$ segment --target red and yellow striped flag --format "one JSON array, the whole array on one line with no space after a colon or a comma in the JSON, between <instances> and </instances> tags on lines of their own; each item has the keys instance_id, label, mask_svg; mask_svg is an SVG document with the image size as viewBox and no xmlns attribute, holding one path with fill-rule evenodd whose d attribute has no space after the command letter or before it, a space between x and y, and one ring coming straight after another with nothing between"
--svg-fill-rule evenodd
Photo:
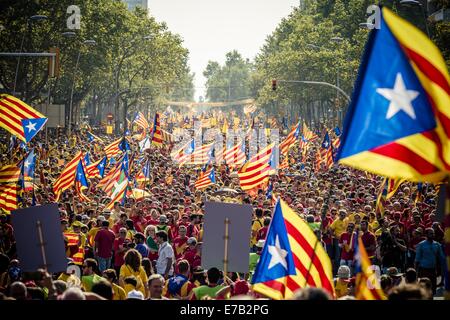
<instances>
[{"instance_id":1,"label":"red and yellow striped flag","mask_svg":"<svg viewBox=\"0 0 450 320\"><path fill-rule=\"evenodd\" d=\"M334 297L335 295L331 260L316 235L306 222L281 199L276 204L271 224L266 239L264 247L252 278L253 290L276 300L291 298L298 289L308 287L315 287L322 288Z\"/></svg>"},{"instance_id":2,"label":"red and yellow striped flag","mask_svg":"<svg viewBox=\"0 0 450 320\"><path fill-rule=\"evenodd\" d=\"M0 169L0 184L11 183L17 183L19 179L20 173L20 168L14 165L6 165Z\"/></svg>"},{"instance_id":3,"label":"red and yellow striped flag","mask_svg":"<svg viewBox=\"0 0 450 320\"><path fill-rule=\"evenodd\" d=\"M280 145L281 154L285 156L288 152L290 148L292 148L298 139L300 132L300 122L298 122L291 131L285 139Z\"/></svg>"},{"instance_id":4,"label":"red and yellow striped flag","mask_svg":"<svg viewBox=\"0 0 450 320\"><path fill-rule=\"evenodd\" d=\"M64 191L74 185L75 181L75 175L79 161L81 161L82 157L82 153L80 150L76 155L65 167L62 172L53 185L53 192L55 193L56 197L55 201L58 201L63 191Z\"/></svg>"},{"instance_id":5,"label":"red and yellow striped flag","mask_svg":"<svg viewBox=\"0 0 450 320\"><path fill-rule=\"evenodd\" d=\"M275 143L272 143L254 156L238 171L238 175L240 180L240 185L242 189L247 192L259 188L268 183L269 179L269 175L271 168L269 162L272 152Z\"/></svg>"},{"instance_id":6,"label":"red and yellow striped flag","mask_svg":"<svg viewBox=\"0 0 450 320\"><path fill-rule=\"evenodd\" d=\"M163 143L162 132L161 133L160 117L159 113L156 113L155 116L154 121L154 125L152 133L152 145L156 146L157 147L162 147Z\"/></svg>"},{"instance_id":7,"label":"red and yellow striped flag","mask_svg":"<svg viewBox=\"0 0 450 320\"><path fill-rule=\"evenodd\" d=\"M104 150L109 160L112 156L113 157L122 151L120 150L119 146L123 138L122 137L118 139L106 146Z\"/></svg>"},{"instance_id":8,"label":"red and yellow striped flag","mask_svg":"<svg viewBox=\"0 0 450 320\"><path fill-rule=\"evenodd\" d=\"M7 94L0 95L0 126L23 141L28 143L45 124L48 119L42 114L34 109L26 103L15 97ZM24 120L33 120L25 124ZM26 129L29 132L25 132Z\"/></svg>"},{"instance_id":9,"label":"red and yellow striped flag","mask_svg":"<svg viewBox=\"0 0 450 320\"><path fill-rule=\"evenodd\" d=\"M16 210L18 207L18 202L17 198L20 187L16 184L0 184L0 209L1 209L8 213L13 210Z\"/></svg>"}]
</instances>

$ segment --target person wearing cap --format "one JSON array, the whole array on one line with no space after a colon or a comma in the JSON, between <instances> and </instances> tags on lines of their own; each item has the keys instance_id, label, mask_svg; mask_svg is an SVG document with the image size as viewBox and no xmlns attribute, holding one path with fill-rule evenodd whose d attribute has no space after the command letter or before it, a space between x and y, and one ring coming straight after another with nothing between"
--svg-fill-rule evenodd
<instances>
[{"instance_id":1,"label":"person wearing cap","mask_svg":"<svg viewBox=\"0 0 450 320\"><path fill-rule=\"evenodd\" d=\"M338 268L337 276L338 277L334 279L334 284L336 296L336 298L339 298L350 294L350 290L349 286L351 274L351 271L349 267L345 265L343 265Z\"/></svg>"},{"instance_id":2,"label":"person wearing cap","mask_svg":"<svg viewBox=\"0 0 450 320\"><path fill-rule=\"evenodd\" d=\"M198 243L195 237L190 237L186 242L188 247L186 248L184 253L181 259L184 259L188 261L191 268L194 268L201 265L201 258L200 253L198 249Z\"/></svg>"},{"instance_id":3,"label":"person wearing cap","mask_svg":"<svg viewBox=\"0 0 450 320\"><path fill-rule=\"evenodd\" d=\"M128 293L126 300L144 300L144 295L139 291L134 289L129 292Z\"/></svg>"},{"instance_id":4,"label":"person wearing cap","mask_svg":"<svg viewBox=\"0 0 450 320\"><path fill-rule=\"evenodd\" d=\"M159 219L159 223L157 226L157 231L164 231L166 232L168 236L168 240L170 241L172 240L171 237L172 234L170 226L168 224L168 220L166 215L160 215Z\"/></svg>"}]
</instances>

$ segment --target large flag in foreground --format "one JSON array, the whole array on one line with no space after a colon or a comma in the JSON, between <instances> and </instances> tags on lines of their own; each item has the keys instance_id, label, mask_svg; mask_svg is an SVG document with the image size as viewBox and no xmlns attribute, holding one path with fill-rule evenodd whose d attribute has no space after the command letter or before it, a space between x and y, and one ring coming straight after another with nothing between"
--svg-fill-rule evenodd
<instances>
[{"instance_id":1,"label":"large flag in foreground","mask_svg":"<svg viewBox=\"0 0 450 320\"><path fill-rule=\"evenodd\" d=\"M279 200L276 205L272 220L261 256L252 279L253 290L274 299L289 299L296 290L308 286L322 288L334 296L334 291L331 260L312 230L283 200Z\"/></svg>"},{"instance_id":2,"label":"large flag in foreground","mask_svg":"<svg viewBox=\"0 0 450 320\"><path fill-rule=\"evenodd\" d=\"M393 178L404 178L411 181L440 182L450 171L450 77L444 60L439 50L423 33L388 9L383 7L381 18L380 29L374 29L369 38L360 68L354 91L347 115L341 141L342 145L338 156L339 162L356 168Z\"/></svg>"}]
</instances>

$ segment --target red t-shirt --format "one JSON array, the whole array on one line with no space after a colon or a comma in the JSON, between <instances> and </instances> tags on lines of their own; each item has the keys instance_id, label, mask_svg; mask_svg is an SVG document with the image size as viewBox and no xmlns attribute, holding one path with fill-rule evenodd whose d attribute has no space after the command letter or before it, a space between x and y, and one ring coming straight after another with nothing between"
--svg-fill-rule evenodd
<instances>
[{"instance_id":1,"label":"red t-shirt","mask_svg":"<svg viewBox=\"0 0 450 320\"><path fill-rule=\"evenodd\" d=\"M356 237L354 236L351 240L351 234L344 232L341 236L339 243L343 245L342 249L341 250L341 259L346 260L353 260L354 252L354 242ZM346 241L347 247L351 248L349 251L345 250L344 246L344 242ZM351 242L353 239L352 243Z\"/></svg>"},{"instance_id":2,"label":"red t-shirt","mask_svg":"<svg viewBox=\"0 0 450 320\"><path fill-rule=\"evenodd\" d=\"M112 228L112 230L116 235L120 233L119 232L120 228L125 227L125 224L121 221L120 221L115 224L114 225Z\"/></svg>"},{"instance_id":3,"label":"red t-shirt","mask_svg":"<svg viewBox=\"0 0 450 320\"><path fill-rule=\"evenodd\" d=\"M144 230L142 229L145 229L147 221L142 217L137 215L131 217L132 222L133 220L134 226L137 232L143 233Z\"/></svg>"},{"instance_id":4,"label":"red t-shirt","mask_svg":"<svg viewBox=\"0 0 450 320\"><path fill-rule=\"evenodd\" d=\"M97 233L94 240L96 244L97 251L97 255L102 258L111 258L112 256L112 251L115 238L114 234L111 230L107 229L100 229Z\"/></svg>"},{"instance_id":5,"label":"red t-shirt","mask_svg":"<svg viewBox=\"0 0 450 320\"><path fill-rule=\"evenodd\" d=\"M120 253L118 252L120 248L118 247L124 244L125 241L126 240L119 237L114 240L114 265L117 267L119 267L123 265L124 263L124 258L125 252Z\"/></svg>"},{"instance_id":6,"label":"red t-shirt","mask_svg":"<svg viewBox=\"0 0 450 320\"><path fill-rule=\"evenodd\" d=\"M151 218L147 218L147 225L159 225L159 220L154 220L150 217Z\"/></svg>"},{"instance_id":7,"label":"red t-shirt","mask_svg":"<svg viewBox=\"0 0 450 320\"><path fill-rule=\"evenodd\" d=\"M197 249L193 249L187 248L185 251L184 256L183 254L182 259L186 259L189 263L191 267L191 269L201 265L201 258L198 254Z\"/></svg>"},{"instance_id":8,"label":"red t-shirt","mask_svg":"<svg viewBox=\"0 0 450 320\"><path fill-rule=\"evenodd\" d=\"M177 260L183 255L185 250L186 250L187 246L186 241L187 243L188 237L184 237L183 239L179 237L178 237L174 239L172 245L173 243L174 254L175 252L175 257Z\"/></svg>"},{"instance_id":9,"label":"red t-shirt","mask_svg":"<svg viewBox=\"0 0 450 320\"><path fill-rule=\"evenodd\" d=\"M265 240L268 232L268 227L266 226L267 227L263 227L258 230L256 239L257 241L261 240Z\"/></svg>"},{"instance_id":10,"label":"red t-shirt","mask_svg":"<svg viewBox=\"0 0 450 320\"><path fill-rule=\"evenodd\" d=\"M373 233L366 231L368 232L363 233L361 237L362 241L367 252L367 254L369 258L374 256L375 254L375 250L369 250L368 248L371 246L376 245L376 239Z\"/></svg>"}]
</instances>

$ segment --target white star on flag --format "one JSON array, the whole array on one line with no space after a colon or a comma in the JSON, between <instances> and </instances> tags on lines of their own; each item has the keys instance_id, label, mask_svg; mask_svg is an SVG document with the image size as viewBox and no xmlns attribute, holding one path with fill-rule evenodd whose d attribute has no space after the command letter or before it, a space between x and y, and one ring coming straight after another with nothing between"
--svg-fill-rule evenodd
<instances>
[{"instance_id":1,"label":"white star on flag","mask_svg":"<svg viewBox=\"0 0 450 320\"><path fill-rule=\"evenodd\" d=\"M285 258L287 256L288 252L280 247L279 237L277 234L275 241L275 246L271 245L268 246L268 250L271 256L271 259L269 264L268 269L270 269L278 264L281 264L287 271L287 262Z\"/></svg>"},{"instance_id":2,"label":"white star on flag","mask_svg":"<svg viewBox=\"0 0 450 320\"><path fill-rule=\"evenodd\" d=\"M29 132L34 131L36 131L36 124L38 123L34 122L34 123L30 121L28 125L26 126L25 126L28 130Z\"/></svg>"},{"instance_id":3,"label":"white star on flag","mask_svg":"<svg viewBox=\"0 0 450 320\"><path fill-rule=\"evenodd\" d=\"M385 98L390 101L389 107L386 115L386 119L390 119L400 111L403 111L409 116L413 119L416 119L415 111L412 105L412 101L417 98L420 92L413 90L407 90L401 74L402 73L397 73L394 88L391 89L387 88L379 88L375 91Z\"/></svg>"}]
</instances>

